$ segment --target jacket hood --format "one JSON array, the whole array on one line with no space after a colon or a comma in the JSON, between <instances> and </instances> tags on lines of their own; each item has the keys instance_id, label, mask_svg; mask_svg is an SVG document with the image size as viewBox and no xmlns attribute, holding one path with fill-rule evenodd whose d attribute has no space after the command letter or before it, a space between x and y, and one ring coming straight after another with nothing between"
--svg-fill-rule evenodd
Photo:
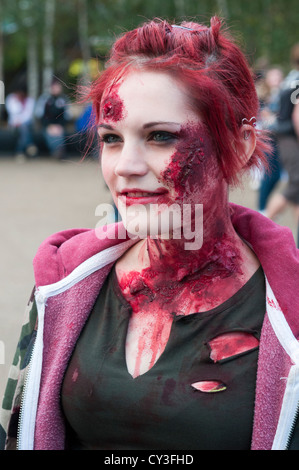
<instances>
[{"instance_id":1,"label":"jacket hood","mask_svg":"<svg viewBox=\"0 0 299 470\"><path fill-rule=\"evenodd\" d=\"M36 288L56 283L70 274L75 268L94 255L107 248L123 242L130 238L124 228L122 222L95 229L72 229L63 231L56 233L45 239L38 249L33 261ZM132 240L132 244L137 240Z\"/></svg>"}]
</instances>

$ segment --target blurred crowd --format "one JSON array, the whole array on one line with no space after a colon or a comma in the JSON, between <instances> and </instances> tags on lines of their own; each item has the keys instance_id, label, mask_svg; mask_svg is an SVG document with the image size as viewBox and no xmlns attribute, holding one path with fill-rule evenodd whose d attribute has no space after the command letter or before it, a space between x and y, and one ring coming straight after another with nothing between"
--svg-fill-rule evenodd
<instances>
[{"instance_id":1,"label":"blurred crowd","mask_svg":"<svg viewBox=\"0 0 299 470\"><path fill-rule=\"evenodd\" d=\"M40 151L40 143L42 138L42 143L48 155L56 159L63 159L65 155L67 146L71 144L71 140L67 141L68 134L76 135L80 139L79 135L84 138L90 128L91 116L91 109L88 105L78 113L76 106L71 103L68 97L64 92L62 82L54 78L49 88L48 92L42 94L36 101L27 94L26 86L20 86L7 95L5 102L5 108L7 116L7 125L6 130L9 136L11 136L14 145L13 152L17 161L21 162L27 159L37 157Z\"/></svg>"}]
</instances>

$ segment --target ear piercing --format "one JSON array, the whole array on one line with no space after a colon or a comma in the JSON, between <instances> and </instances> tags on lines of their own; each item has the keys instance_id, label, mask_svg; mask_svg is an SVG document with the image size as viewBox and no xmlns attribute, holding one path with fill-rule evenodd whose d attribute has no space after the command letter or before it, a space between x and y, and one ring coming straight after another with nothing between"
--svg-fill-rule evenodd
<instances>
[{"instance_id":1,"label":"ear piercing","mask_svg":"<svg viewBox=\"0 0 299 470\"><path fill-rule=\"evenodd\" d=\"M248 120L247 118L243 118L242 121L242 125L250 125L254 127L256 126L256 117L253 116L252 118ZM251 131L250 130L246 130L245 132L244 130L244 140L248 140L250 136Z\"/></svg>"},{"instance_id":2,"label":"ear piercing","mask_svg":"<svg viewBox=\"0 0 299 470\"><path fill-rule=\"evenodd\" d=\"M256 117L252 117L252 118L248 120L247 118L243 118L242 121L242 125L248 124L246 125L252 125L254 128L256 125Z\"/></svg>"}]
</instances>

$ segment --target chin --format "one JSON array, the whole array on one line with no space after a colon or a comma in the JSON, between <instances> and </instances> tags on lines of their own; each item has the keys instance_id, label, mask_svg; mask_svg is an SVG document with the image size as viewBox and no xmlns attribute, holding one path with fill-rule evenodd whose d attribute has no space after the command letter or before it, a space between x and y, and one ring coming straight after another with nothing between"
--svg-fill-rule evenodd
<instances>
[{"instance_id":1,"label":"chin","mask_svg":"<svg viewBox=\"0 0 299 470\"><path fill-rule=\"evenodd\" d=\"M175 213L172 211L170 212L166 210L162 212L156 211L154 207L141 205L134 205L127 207L119 205L119 211L123 222L127 232L142 239L149 237L152 238L160 238L165 239L180 238L181 234L181 215L179 211Z\"/></svg>"}]
</instances>

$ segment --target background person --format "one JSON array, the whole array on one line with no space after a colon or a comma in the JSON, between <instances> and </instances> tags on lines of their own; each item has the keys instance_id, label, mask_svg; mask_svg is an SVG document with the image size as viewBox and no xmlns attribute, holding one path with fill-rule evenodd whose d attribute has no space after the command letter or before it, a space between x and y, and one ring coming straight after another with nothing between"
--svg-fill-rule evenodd
<instances>
[{"instance_id":1,"label":"background person","mask_svg":"<svg viewBox=\"0 0 299 470\"><path fill-rule=\"evenodd\" d=\"M5 104L8 116L8 125L15 133L15 139L16 143L15 148L15 155L18 161L23 161L26 157L27 154L31 156L36 155L37 150L33 140L32 126L33 124L33 115L35 103L34 99L28 96L26 91L26 87L20 87L6 97Z\"/></svg>"},{"instance_id":2,"label":"background person","mask_svg":"<svg viewBox=\"0 0 299 470\"><path fill-rule=\"evenodd\" d=\"M284 169L287 173L288 177L287 185L281 193L275 193L267 205L265 213L269 218L273 219L289 205L293 207L296 220L299 226L299 145L298 141L299 135L299 105L296 100L292 99L292 96L296 96L296 89L299 85L299 43L291 48L291 57L292 69L283 82L280 91L278 116L274 124L270 128L277 138L280 157ZM298 247L299 245L299 229L298 231Z\"/></svg>"},{"instance_id":3,"label":"background person","mask_svg":"<svg viewBox=\"0 0 299 470\"><path fill-rule=\"evenodd\" d=\"M61 82L55 79L51 84L49 92L44 94L38 99L35 111L36 118L40 120L43 130L44 137L51 156L58 159L62 158L64 154L65 136L65 128L67 123L71 117L69 110L69 104L67 98L64 94Z\"/></svg>"},{"instance_id":4,"label":"background person","mask_svg":"<svg viewBox=\"0 0 299 470\"><path fill-rule=\"evenodd\" d=\"M261 94L261 109L259 117L259 125L264 129L269 129L276 119L279 108L280 87L283 79L283 74L280 68L275 66L270 68L265 72L265 76L263 82L263 91ZM276 136L272 134L272 151L270 155L268 155L268 170L263 172L260 183L259 192L258 207L259 211L264 212L270 196L280 180L282 171L283 171L279 155L279 151Z\"/></svg>"}]
</instances>

